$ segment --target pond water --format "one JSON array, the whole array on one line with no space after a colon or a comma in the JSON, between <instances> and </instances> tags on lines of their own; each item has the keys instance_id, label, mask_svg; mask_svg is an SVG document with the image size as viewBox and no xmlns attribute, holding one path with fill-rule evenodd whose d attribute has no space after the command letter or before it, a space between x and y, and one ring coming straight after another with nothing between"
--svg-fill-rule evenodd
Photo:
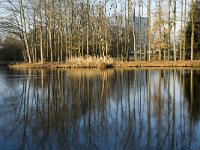
<instances>
[{"instance_id":1,"label":"pond water","mask_svg":"<svg viewBox=\"0 0 200 150\"><path fill-rule=\"evenodd\" d=\"M11 149L43 149L47 150L84 149L149 149L200 149L200 71L197 69L145 69L112 69L108 70L88 69L61 69L57 70L33 69L27 69L15 70L0 66L0 149L10 150Z\"/></svg>"}]
</instances>

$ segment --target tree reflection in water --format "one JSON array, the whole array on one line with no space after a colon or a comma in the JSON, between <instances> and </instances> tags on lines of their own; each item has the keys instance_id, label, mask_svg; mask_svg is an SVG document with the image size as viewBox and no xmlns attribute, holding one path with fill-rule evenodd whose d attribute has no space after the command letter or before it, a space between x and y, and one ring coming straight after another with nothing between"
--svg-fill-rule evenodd
<instances>
[{"instance_id":1,"label":"tree reflection in water","mask_svg":"<svg viewBox=\"0 0 200 150\"><path fill-rule=\"evenodd\" d=\"M200 110L199 92L200 71L196 70L173 69L155 70L154 69L132 70L125 69L113 70L82 69L58 70L32 70L8 70L12 77L0 75L1 81L7 90L13 90L16 94L4 94L0 100L0 140L0 144L7 149L13 148L20 149L134 149L193 149L200 148L199 140L200 126L199 118ZM5 90L1 88L0 91Z\"/></svg>"}]
</instances>

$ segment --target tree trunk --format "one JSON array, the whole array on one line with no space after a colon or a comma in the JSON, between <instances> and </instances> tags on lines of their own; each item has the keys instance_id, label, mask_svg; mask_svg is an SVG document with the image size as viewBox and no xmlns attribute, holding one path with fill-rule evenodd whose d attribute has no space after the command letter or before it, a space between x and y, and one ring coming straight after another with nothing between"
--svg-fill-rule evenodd
<instances>
[{"instance_id":1,"label":"tree trunk","mask_svg":"<svg viewBox=\"0 0 200 150\"><path fill-rule=\"evenodd\" d=\"M127 25L128 23L127 32L127 55L126 53L127 57L128 62L129 61L129 57L130 45L130 36L129 38L130 32L130 16L131 6L131 2L132 1L128 0L128 21Z\"/></svg>"},{"instance_id":2,"label":"tree trunk","mask_svg":"<svg viewBox=\"0 0 200 150\"><path fill-rule=\"evenodd\" d=\"M158 11L159 15L159 43L160 41L159 46L159 61L161 61L161 56L162 46L161 48L162 41L162 37L161 24L161 8L162 10L161 5L161 0L159 0L159 13Z\"/></svg>"},{"instance_id":3,"label":"tree trunk","mask_svg":"<svg viewBox=\"0 0 200 150\"><path fill-rule=\"evenodd\" d=\"M193 60L194 46L194 31L195 27L194 22L194 0L192 0L192 8L191 21L192 27L191 40L191 60Z\"/></svg>"},{"instance_id":4,"label":"tree trunk","mask_svg":"<svg viewBox=\"0 0 200 150\"><path fill-rule=\"evenodd\" d=\"M184 37L183 50L183 60L185 60L186 52L186 24L187 22L186 15L187 3L186 5L187 1L188 0L185 0L185 4L184 8L185 6L184 11Z\"/></svg>"},{"instance_id":5,"label":"tree trunk","mask_svg":"<svg viewBox=\"0 0 200 150\"><path fill-rule=\"evenodd\" d=\"M148 60L151 61L151 0L148 0Z\"/></svg>"},{"instance_id":6,"label":"tree trunk","mask_svg":"<svg viewBox=\"0 0 200 150\"><path fill-rule=\"evenodd\" d=\"M87 58L89 55L89 0L87 0L87 30L86 28L87 32L86 34L87 38Z\"/></svg>"},{"instance_id":7,"label":"tree trunk","mask_svg":"<svg viewBox=\"0 0 200 150\"><path fill-rule=\"evenodd\" d=\"M183 0L181 0L181 27L180 31L181 29L180 36L180 60L182 60L182 50L183 42L182 33L182 29L183 15Z\"/></svg>"},{"instance_id":8,"label":"tree trunk","mask_svg":"<svg viewBox=\"0 0 200 150\"><path fill-rule=\"evenodd\" d=\"M28 62L30 63L33 61L31 59L29 47L27 35L27 28L26 30L27 27L25 15L24 8L22 0L20 0L20 16L24 27L22 28L24 28L23 35L25 45L26 49L26 53L28 58Z\"/></svg>"},{"instance_id":9,"label":"tree trunk","mask_svg":"<svg viewBox=\"0 0 200 150\"><path fill-rule=\"evenodd\" d=\"M42 23L43 25L42 12L42 1L40 0L39 2L40 8L39 12L40 22L40 30L39 28L40 34L40 38L39 36L40 42L40 59L42 60L40 60L43 65L44 61L43 56L44 58L43 53L43 27Z\"/></svg>"},{"instance_id":10,"label":"tree trunk","mask_svg":"<svg viewBox=\"0 0 200 150\"><path fill-rule=\"evenodd\" d=\"M176 61L176 0L174 0L174 8L173 12L174 16L174 44L173 42L174 48L174 61Z\"/></svg>"},{"instance_id":11,"label":"tree trunk","mask_svg":"<svg viewBox=\"0 0 200 150\"><path fill-rule=\"evenodd\" d=\"M170 41L171 35L170 37L171 33L171 15L170 17L171 12L170 14L171 8L170 10L171 6L171 0L168 0L168 61L170 61L170 51L171 45L170 47L171 43Z\"/></svg>"}]
</instances>

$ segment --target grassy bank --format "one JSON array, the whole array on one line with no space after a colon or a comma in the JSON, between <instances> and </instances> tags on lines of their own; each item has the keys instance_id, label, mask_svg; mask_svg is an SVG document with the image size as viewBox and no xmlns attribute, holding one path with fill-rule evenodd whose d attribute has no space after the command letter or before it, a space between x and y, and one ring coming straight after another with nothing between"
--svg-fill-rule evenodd
<instances>
[{"instance_id":1,"label":"grassy bank","mask_svg":"<svg viewBox=\"0 0 200 150\"><path fill-rule=\"evenodd\" d=\"M10 65L9 66L9 67L16 68L114 68L141 67L200 67L200 60L192 61L175 61L177 62L171 61L117 61L110 58L91 58L93 57L85 59L86 58L76 58L66 61L66 63L22 63L18 63Z\"/></svg>"},{"instance_id":2,"label":"grassy bank","mask_svg":"<svg viewBox=\"0 0 200 150\"><path fill-rule=\"evenodd\" d=\"M125 62L119 61L115 63L115 67L200 67L200 60L196 61L175 61L177 62L171 61L137 61Z\"/></svg>"},{"instance_id":3,"label":"grassy bank","mask_svg":"<svg viewBox=\"0 0 200 150\"><path fill-rule=\"evenodd\" d=\"M99 58L93 57L88 57L86 58L80 57L76 58L74 58L66 61L65 63L55 62L51 63L47 62L43 63L37 62L39 63L18 63L10 65L9 66L9 67L16 68L105 68L114 67L114 59L110 58L106 58L100 57Z\"/></svg>"}]
</instances>

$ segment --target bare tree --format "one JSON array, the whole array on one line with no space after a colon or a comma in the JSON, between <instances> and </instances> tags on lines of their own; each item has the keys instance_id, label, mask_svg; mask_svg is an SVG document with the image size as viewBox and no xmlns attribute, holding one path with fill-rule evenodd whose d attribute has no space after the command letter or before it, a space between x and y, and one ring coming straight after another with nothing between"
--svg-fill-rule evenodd
<instances>
[{"instance_id":1,"label":"bare tree","mask_svg":"<svg viewBox=\"0 0 200 150\"><path fill-rule=\"evenodd\" d=\"M147 9L148 13L148 60L151 61L151 0L148 0L148 11Z\"/></svg>"},{"instance_id":2,"label":"bare tree","mask_svg":"<svg viewBox=\"0 0 200 150\"><path fill-rule=\"evenodd\" d=\"M25 9L23 3L23 1L21 0L19 0L19 12L20 10L19 14L20 12L21 23L24 25L21 26L23 31L22 30L23 34L23 37L26 48L26 53L28 58L28 62L30 63L33 61L31 59L29 46L28 42L27 29L27 25L25 13Z\"/></svg>"},{"instance_id":3,"label":"bare tree","mask_svg":"<svg viewBox=\"0 0 200 150\"><path fill-rule=\"evenodd\" d=\"M174 37L173 41L174 53L174 61L176 61L176 0L174 0L173 4L174 4L173 14L174 18Z\"/></svg>"},{"instance_id":4,"label":"bare tree","mask_svg":"<svg viewBox=\"0 0 200 150\"><path fill-rule=\"evenodd\" d=\"M191 13L191 29L192 27L191 32L192 30L191 35L191 60L193 60L194 50L194 31L195 27L194 20L194 8L193 10L194 6L194 0L191 0L191 6L192 4L191 8L192 6Z\"/></svg>"},{"instance_id":5,"label":"bare tree","mask_svg":"<svg viewBox=\"0 0 200 150\"><path fill-rule=\"evenodd\" d=\"M135 61L144 59L150 61L151 61L151 53L153 50L157 50L159 60L162 60L163 51L165 61L165 50L167 50L168 60L170 60L171 46L171 40L173 40L173 60L176 61L177 57L176 50L176 44L178 39L180 42L180 53L177 55L180 56L180 60L185 60L186 33L187 11L186 0L180 0L181 8L177 7L177 0L166 0L168 1L159 0L155 1L147 0L147 9L144 10L145 5L143 0L138 1L134 0L113 1L107 0L99 1L83 0L79 1L75 0L35 0L30 2L29 0L16 0L18 1L5 0L10 5L6 5L9 16L4 17L6 21L0 21L2 29L8 33L18 34L21 40L23 47L23 52L24 60L30 63L33 62L63 62L63 61L73 57L82 57L91 55L95 57L100 56L105 57L109 56L124 59L130 60L131 52L133 52ZM191 48L191 60L193 60L194 38L194 15L190 11L192 25ZM180 25L177 19L179 8L181 11L180 16L181 20L180 24L181 30L180 38L177 39L176 27ZM163 4L167 4L168 8L167 13L163 12ZM171 29L173 29L173 36L171 36ZM155 13L152 11L152 7L157 12ZM12 14L12 20L8 17ZM145 19L147 16L147 28ZM192 0L192 7L194 3L194 0ZM152 14L156 14L155 19ZM157 5L153 6L155 2Z\"/></svg>"},{"instance_id":6,"label":"bare tree","mask_svg":"<svg viewBox=\"0 0 200 150\"><path fill-rule=\"evenodd\" d=\"M171 33L171 15L170 17L171 13L171 0L168 0L168 62L170 59L170 50L171 48L170 43L171 45L170 39L171 35L170 37Z\"/></svg>"},{"instance_id":7,"label":"bare tree","mask_svg":"<svg viewBox=\"0 0 200 150\"><path fill-rule=\"evenodd\" d=\"M180 51L179 49L180 53L180 60L182 60L182 52L183 46L182 48L183 44L183 40L182 36L183 34L182 29L183 31L183 24L182 26L183 20L183 8L184 4L183 6L183 0L181 0L181 18L180 16L181 20L181 24L180 35Z\"/></svg>"},{"instance_id":8,"label":"bare tree","mask_svg":"<svg viewBox=\"0 0 200 150\"><path fill-rule=\"evenodd\" d=\"M40 59L41 63L44 63L44 58L43 54L44 56L43 47L43 25L42 10L42 0L39 0L39 12L40 24L40 28L39 26L40 29L39 30L40 34L39 32L40 36L39 34L40 44Z\"/></svg>"},{"instance_id":9,"label":"bare tree","mask_svg":"<svg viewBox=\"0 0 200 150\"><path fill-rule=\"evenodd\" d=\"M186 50L186 24L187 22L186 15L187 1L188 0L185 0L184 11L184 35L183 48L183 60L185 60Z\"/></svg>"}]
</instances>

